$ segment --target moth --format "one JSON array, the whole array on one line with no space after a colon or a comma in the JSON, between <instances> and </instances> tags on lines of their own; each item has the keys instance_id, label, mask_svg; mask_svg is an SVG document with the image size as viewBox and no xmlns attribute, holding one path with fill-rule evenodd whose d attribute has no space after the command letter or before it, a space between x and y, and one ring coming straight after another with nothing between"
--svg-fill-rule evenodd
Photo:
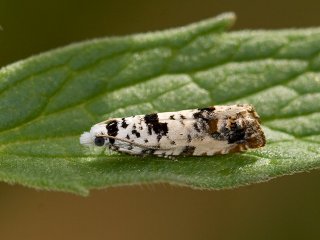
<instances>
[{"instance_id":1,"label":"moth","mask_svg":"<svg viewBox=\"0 0 320 240\"><path fill-rule=\"evenodd\" d=\"M152 155L165 157L176 156L209 156L219 154L225 154L244 151L250 148L256 148L263 147L266 142L264 133L260 125L260 118L252 106L244 104L236 104L238 105L220 106L213 106L205 108L186 110L171 112L155 113L144 115L139 115L122 118L112 118L92 126L90 132L84 132L80 138L80 144L87 146L97 146L111 149L123 153L135 155Z\"/></svg>"}]
</instances>

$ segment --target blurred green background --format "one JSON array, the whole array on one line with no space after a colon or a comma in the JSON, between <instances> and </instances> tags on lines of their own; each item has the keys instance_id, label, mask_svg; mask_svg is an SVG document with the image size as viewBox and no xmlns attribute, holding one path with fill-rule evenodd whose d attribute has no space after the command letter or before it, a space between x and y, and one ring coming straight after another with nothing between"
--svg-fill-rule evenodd
<instances>
[{"instance_id":1,"label":"blurred green background","mask_svg":"<svg viewBox=\"0 0 320 240\"><path fill-rule=\"evenodd\" d=\"M319 225L320 221L320 192L318 187L320 180L320 171L279 178L266 183L257 184L232 190L216 191L201 191L161 184L130 187L123 187L92 191L88 199L64 193L46 192L0 183L0 235L1 239L174 239L320 239ZM320 2L307 0L303 1L274 0L264 1L193 0L131 1L78 1L74 0L44 1L0 0L0 67L35 54L74 42L98 37L119 35L158 30L183 25L210 17L226 11L233 11L239 16L233 30L248 29L272 29L300 27L320 26Z\"/></svg>"}]
</instances>

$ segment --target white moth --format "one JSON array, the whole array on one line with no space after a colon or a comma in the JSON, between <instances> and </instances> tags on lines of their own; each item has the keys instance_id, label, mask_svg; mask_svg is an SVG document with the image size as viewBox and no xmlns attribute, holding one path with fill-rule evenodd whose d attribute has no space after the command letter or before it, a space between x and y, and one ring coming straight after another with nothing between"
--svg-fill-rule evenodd
<instances>
[{"instance_id":1,"label":"white moth","mask_svg":"<svg viewBox=\"0 0 320 240\"><path fill-rule=\"evenodd\" d=\"M123 118L116 118L110 119L92 126L90 132L84 132L80 138L80 143L87 146L94 146L107 147L118 152L136 155L153 155L166 157L173 156L206 156L244 151L250 148L255 148L264 147L266 140L260 125L259 117L251 105L239 105L221 106L214 106L206 108L187 110L172 112L156 113L145 115L140 115Z\"/></svg>"}]
</instances>

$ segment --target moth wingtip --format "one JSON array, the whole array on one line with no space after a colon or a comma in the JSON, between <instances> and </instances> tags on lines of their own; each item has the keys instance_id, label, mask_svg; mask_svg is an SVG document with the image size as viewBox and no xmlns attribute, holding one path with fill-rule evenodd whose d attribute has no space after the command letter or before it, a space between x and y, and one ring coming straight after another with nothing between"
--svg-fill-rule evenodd
<instances>
[{"instance_id":1,"label":"moth wingtip","mask_svg":"<svg viewBox=\"0 0 320 240\"><path fill-rule=\"evenodd\" d=\"M91 146L93 143L93 141L90 133L88 132L84 132L80 137L80 144L83 145Z\"/></svg>"}]
</instances>

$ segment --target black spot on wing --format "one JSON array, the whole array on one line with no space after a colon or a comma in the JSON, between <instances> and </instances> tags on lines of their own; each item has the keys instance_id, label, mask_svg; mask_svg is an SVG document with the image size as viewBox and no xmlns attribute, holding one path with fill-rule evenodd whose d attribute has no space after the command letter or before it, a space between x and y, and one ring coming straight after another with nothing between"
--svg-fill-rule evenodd
<instances>
[{"instance_id":1,"label":"black spot on wing","mask_svg":"<svg viewBox=\"0 0 320 240\"><path fill-rule=\"evenodd\" d=\"M168 128L167 123L159 123L153 126L153 131L154 129L155 133L165 135L167 135L168 131Z\"/></svg>"},{"instance_id":2,"label":"black spot on wing","mask_svg":"<svg viewBox=\"0 0 320 240\"><path fill-rule=\"evenodd\" d=\"M152 124L159 121L158 116L158 114L156 113L152 113L154 114L149 114L144 116L144 121L145 119L146 124Z\"/></svg>"},{"instance_id":3,"label":"black spot on wing","mask_svg":"<svg viewBox=\"0 0 320 240\"><path fill-rule=\"evenodd\" d=\"M196 121L193 125L194 129L198 132L202 132L201 131Z\"/></svg>"},{"instance_id":4,"label":"black spot on wing","mask_svg":"<svg viewBox=\"0 0 320 240\"><path fill-rule=\"evenodd\" d=\"M128 126L128 125L125 118L122 118L121 128L122 127L123 128L127 128Z\"/></svg>"},{"instance_id":5,"label":"black spot on wing","mask_svg":"<svg viewBox=\"0 0 320 240\"><path fill-rule=\"evenodd\" d=\"M201 132L201 130L206 131L208 128L211 120L213 119L214 115L213 113L215 109L214 107L208 107L210 108L205 108L197 109L199 110L194 113L193 112L193 117L196 121L194 124L194 129L199 132Z\"/></svg>"},{"instance_id":6,"label":"black spot on wing","mask_svg":"<svg viewBox=\"0 0 320 240\"><path fill-rule=\"evenodd\" d=\"M194 113L193 116L195 119L199 119L200 117L202 119L203 118L202 111L197 111L199 112Z\"/></svg>"},{"instance_id":7,"label":"black spot on wing","mask_svg":"<svg viewBox=\"0 0 320 240\"><path fill-rule=\"evenodd\" d=\"M186 119L186 117L184 115L180 114L180 119Z\"/></svg>"},{"instance_id":8,"label":"black spot on wing","mask_svg":"<svg viewBox=\"0 0 320 240\"><path fill-rule=\"evenodd\" d=\"M229 145L230 144L243 141L245 137L245 129L241 127L236 124L233 124L231 127L231 128L227 135L228 141Z\"/></svg>"},{"instance_id":9,"label":"black spot on wing","mask_svg":"<svg viewBox=\"0 0 320 240\"><path fill-rule=\"evenodd\" d=\"M169 118L169 119L174 120L175 120L174 115L171 115Z\"/></svg>"},{"instance_id":10,"label":"black spot on wing","mask_svg":"<svg viewBox=\"0 0 320 240\"><path fill-rule=\"evenodd\" d=\"M140 133L136 130L132 130L132 134L136 135L137 138L140 138Z\"/></svg>"},{"instance_id":11,"label":"black spot on wing","mask_svg":"<svg viewBox=\"0 0 320 240\"><path fill-rule=\"evenodd\" d=\"M156 134L165 135L168 133L168 128L167 123L163 123L159 122L158 114L156 113L152 114L145 115L144 120L148 127L148 131L149 135L151 135L153 130Z\"/></svg>"},{"instance_id":12,"label":"black spot on wing","mask_svg":"<svg viewBox=\"0 0 320 240\"><path fill-rule=\"evenodd\" d=\"M243 143L244 139L245 141L246 129L243 127L242 127L235 123L231 123L230 125L232 126L228 127L224 126L219 130L221 131L217 131L211 134L211 136L215 139L223 141L228 141L229 144L238 143Z\"/></svg>"},{"instance_id":13,"label":"black spot on wing","mask_svg":"<svg viewBox=\"0 0 320 240\"><path fill-rule=\"evenodd\" d=\"M107 132L108 130L108 135L112 136L116 136L118 134L118 130L117 121L115 120L111 121L106 125Z\"/></svg>"},{"instance_id":14,"label":"black spot on wing","mask_svg":"<svg viewBox=\"0 0 320 240\"><path fill-rule=\"evenodd\" d=\"M203 120L207 122L208 121L212 118L212 111L213 113L215 109L214 107L210 107L208 108L202 108L198 109L198 111L193 114L194 119L196 119Z\"/></svg>"},{"instance_id":15,"label":"black spot on wing","mask_svg":"<svg viewBox=\"0 0 320 240\"><path fill-rule=\"evenodd\" d=\"M116 120L112 120L114 121L110 121L106 126L106 130L107 128L108 135L113 136L117 136L118 133L118 129L119 131L117 124L119 123ZM115 140L116 139L109 138L109 140L110 144L114 144Z\"/></svg>"}]
</instances>

